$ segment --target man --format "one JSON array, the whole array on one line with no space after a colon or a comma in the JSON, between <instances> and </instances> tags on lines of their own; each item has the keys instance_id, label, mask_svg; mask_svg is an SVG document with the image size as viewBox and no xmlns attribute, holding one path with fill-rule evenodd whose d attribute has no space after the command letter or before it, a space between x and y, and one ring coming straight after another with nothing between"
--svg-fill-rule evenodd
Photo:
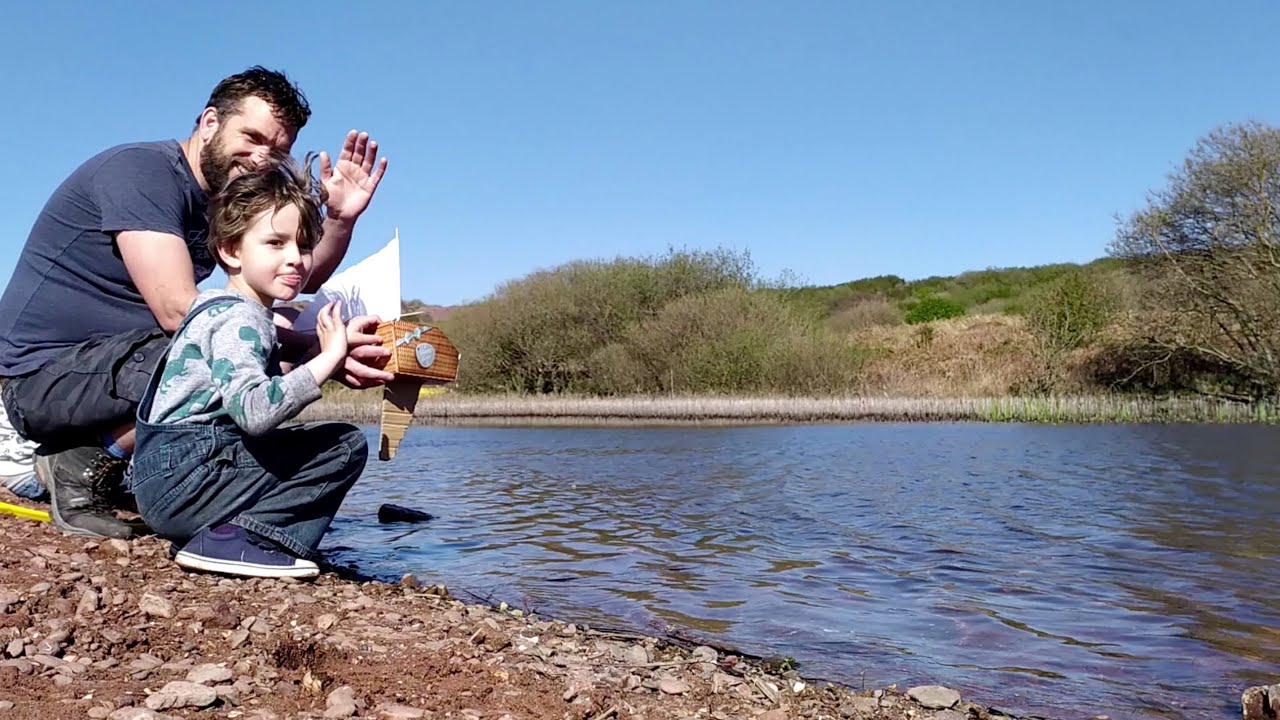
<instances>
[{"instance_id":1,"label":"man","mask_svg":"<svg viewBox=\"0 0 1280 720\"><path fill-rule=\"evenodd\" d=\"M245 167L257 166L274 152L288 152L311 113L304 95L283 73L256 66L218 82L188 139L118 145L87 160L60 185L39 213L0 302L0 378L3 382L3 405L14 428L27 439L42 443L36 454L36 471L50 492L53 522L64 531L90 536L129 537L133 529L114 515L133 444L133 425L138 403L168 341L216 263L206 248L206 197ZM346 138L336 166L322 152L319 173L329 195L323 239L314 251L314 271L304 292L314 292L336 269L346 252L356 220L369 204L388 163L377 159L377 143L353 129ZM351 387L372 387L393 377L376 367L390 354L372 332L378 318L358 317L349 322L350 349L341 380ZM296 361L315 351L315 336L281 330L282 359Z\"/></svg>"}]
</instances>

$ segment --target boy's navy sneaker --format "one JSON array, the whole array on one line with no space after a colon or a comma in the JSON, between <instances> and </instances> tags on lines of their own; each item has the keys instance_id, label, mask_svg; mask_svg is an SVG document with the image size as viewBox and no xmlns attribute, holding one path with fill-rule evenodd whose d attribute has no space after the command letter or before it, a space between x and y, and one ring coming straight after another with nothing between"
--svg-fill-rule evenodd
<instances>
[{"instance_id":1,"label":"boy's navy sneaker","mask_svg":"<svg viewBox=\"0 0 1280 720\"><path fill-rule=\"evenodd\" d=\"M315 563L292 555L273 542L241 527L227 523L214 528L203 529L188 541L174 558L177 564L186 568L241 576L274 578L285 577L305 578L318 576L320 570Z\"/></svg>"}]
</instances>

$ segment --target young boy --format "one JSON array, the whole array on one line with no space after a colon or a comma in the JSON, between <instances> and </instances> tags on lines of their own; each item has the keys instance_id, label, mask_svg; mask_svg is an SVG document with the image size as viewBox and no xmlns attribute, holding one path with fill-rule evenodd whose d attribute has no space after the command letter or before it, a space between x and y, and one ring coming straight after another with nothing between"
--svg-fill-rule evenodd
<instances>
[{"instance_id":1,"label":"young boy","mask_svg":"<svg viewBox=\"0 0 1280 720\"><path fill-rule=\"evenodd\" d=\"M327 304L317 319L320 354L286 374L280 372L276 331L270 314L273 302L295 299L313 267L311 252L321 235L323 188L312 182L309 157L303 172L287 157L260 170L240 174L210 201L209 246L228 278L226 289L201 292L178 329L139 407L135 451L128 481L144 521L158 534L183 546L174 559L185 568L256 577L312 577L318 574L316 550L338 507L364 468L369 450L363 433L354 426L337 422L279 428L321 395L320 386L342 366L349 345L338 305Z\"/></svg>"}]
</instances>

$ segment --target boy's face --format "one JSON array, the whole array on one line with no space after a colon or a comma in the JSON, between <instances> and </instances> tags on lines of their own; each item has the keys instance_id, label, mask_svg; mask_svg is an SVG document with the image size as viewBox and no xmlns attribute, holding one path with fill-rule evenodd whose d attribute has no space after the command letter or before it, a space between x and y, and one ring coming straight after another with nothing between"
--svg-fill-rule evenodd
<instances>
[{"instance_id":1,"label":"boy's face","mask_svg":"<svg viewBox=\"0 0 1280 720\"><path fill-rule=\"evenodd\" d=\"M313 260L310 247L301 246L298 241L299 211L295 205L286 205L278 210L264 212L257 217L242 238L239 249L233 254L219 250L228 268L231 281L244 293L256 297L269 308L274 301L288 301L297 297L310 274Z\"/></svg>"}]
</instances>

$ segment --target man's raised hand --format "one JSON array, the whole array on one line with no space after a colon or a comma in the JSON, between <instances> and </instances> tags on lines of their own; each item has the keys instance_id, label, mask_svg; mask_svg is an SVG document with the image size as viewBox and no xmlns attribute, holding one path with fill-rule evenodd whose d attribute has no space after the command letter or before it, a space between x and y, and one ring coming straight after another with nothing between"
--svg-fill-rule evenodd
<instances>
[{"instance_id":1,"label":"man's raised hand","mask_svg":"<svg viewBox=\"0 0 1280 720\"><path fill-rule=\"evenodd\" d=\"M367 207L387 167L387 158L377 159L378 144L369 138L368 133L351 130L346 136L336 166L331 164L330 156L324 151L320 156L320 178L328 194L328 218L351 225Z\"/></svg>"}]
</instances>

